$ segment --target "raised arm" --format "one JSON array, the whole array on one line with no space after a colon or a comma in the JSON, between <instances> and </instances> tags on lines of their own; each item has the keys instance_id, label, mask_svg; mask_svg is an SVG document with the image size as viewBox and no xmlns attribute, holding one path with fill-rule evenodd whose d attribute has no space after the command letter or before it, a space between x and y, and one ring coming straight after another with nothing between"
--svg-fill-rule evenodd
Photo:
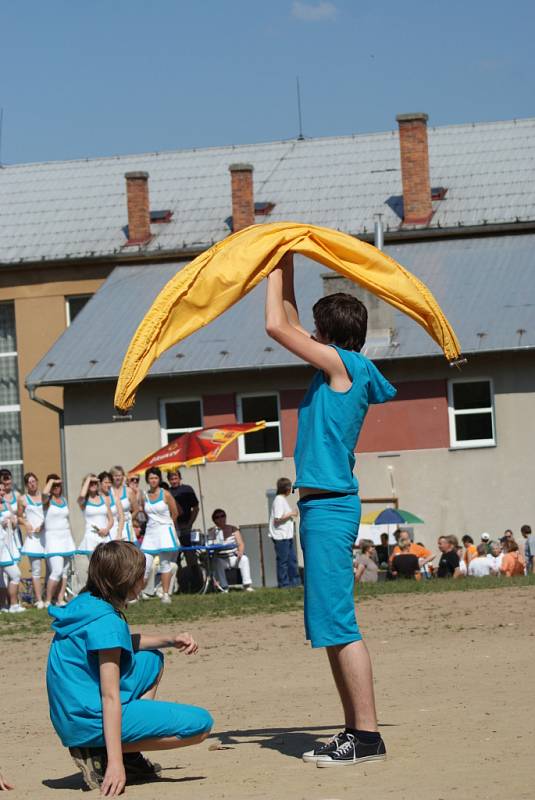
<instances>
[{"instance_id":1,"label":"raised arm","mask_svg":"<svg viewBox=\"0 0 535 800\"><path fill-rule=\"evenodd\" d=\"M282 292L284 309L290 324L310 339L310 333L304 329L300 323L294 287L294 270L293 253L287 252L283 257L279 263L282 270L283 278Z\"/></svg>"},{"instance_id":2,"label":"raised arm","mask_svg":"<svg viewBox=\"0 0 535 800\"><path fill-rule=\"evenodd\" d=\"M323 371L329 376L331 387L337 391L346 391L351 384L344 365L340 357L334 348L317 341L301 329L294 326L289 320L283 292L284 279L283 267L278 266L268 275L267 284L265 319L266 331L268 335L284 347L308 363Z\"/></svg>"},{"instance_id":3,"label":"raised arm","mask_svg":"<svg viewBox=\"0 0 535 800\"><path fill-rule=\"evenodd\" d=\"M80 507L83 512L87 502L87 497L89 486L92 480L96 480L96 476L89 474L83 479L79 495L77 502Z\"/></svg>"}]
</instances>

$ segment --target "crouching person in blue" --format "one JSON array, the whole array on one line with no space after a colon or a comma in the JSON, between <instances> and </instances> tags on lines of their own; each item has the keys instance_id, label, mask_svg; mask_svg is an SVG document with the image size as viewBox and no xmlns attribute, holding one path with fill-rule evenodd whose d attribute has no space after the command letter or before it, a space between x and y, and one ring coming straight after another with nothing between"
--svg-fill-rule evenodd
<instances>
[{"instance_id":1,"label":"crouching person in blue","mask_svg":"<svg viewBox=\"0 0 535 800\"><path fill-rule=\"evenodd\" d=\"M55 635L50 648L47 670L47 686L52 723L64 746L68 748L88 788L100 788L104 796L116 796L122 792L127 780L137 781L157 778L161 769L142 756L141 752L176 748L200 743L209 735L213 722L209 713L202 708L170 702L156 701L155 696L163 671L163 654L156 648L173 646L186 655L194 655L199 647L189 634L159 635L131 634L123 613L128 601L137 597L144 585L145 557L132 543L115 540L98 546L91 557L86 585L83 591L64 608L50 606L49 613L54 619L52 625Z\"/></svg>"},{"instance_id":2,"label":"crouching person in blue","mask_svg":"<svg viewBox=\"0 0 535 800\"><path fill-rule=\"evenodd\" d=\"M377 726L371 662L356 620L354 599L353 546L357 538L361 515L357 480L353 473L357 441L369 404L386 402L396 394L395 390L370 361L360 353L367 332L367 309L357 298L343 292L323 297L312 307L316 331L312 337L300 324L294 295L292 255L287 253L267 279L266 330L277 342L318 370L299 408L297 438L294 456L296 472L295 486L299 488L300 536L304 559L305 630L313 647L325 647L344 713L345 727L328 742L303 755L303 760L321 767L334 767L385 759L386 749Z\"/></svg>"}]
</instances>

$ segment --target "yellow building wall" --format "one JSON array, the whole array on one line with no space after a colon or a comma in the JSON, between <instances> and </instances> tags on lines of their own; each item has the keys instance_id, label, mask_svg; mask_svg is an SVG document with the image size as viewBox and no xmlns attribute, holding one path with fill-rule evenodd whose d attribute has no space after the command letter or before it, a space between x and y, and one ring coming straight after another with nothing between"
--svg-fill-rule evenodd
<instances>
[{"instance_id":1,"label":"yellow building wall","mask_svg":"<svg viewBox=\"0 0 535 800\"><path fill-rule=\"evenodd\" d=\"M66 328L66 297L73 295L94 294L111 271L112 266L69 266L62 267L12 270L2 272L0 276L0 302L14 301L19 374L19 392L21 411L22 447L25 472L30 470L36 473L42 484L48 472L60 472L60 450L58 414L31 400L25 386L26 377ZM63 402L63 389L47 388L38 390L39 396L62 408Z\"/></svg>"}]
</instances>

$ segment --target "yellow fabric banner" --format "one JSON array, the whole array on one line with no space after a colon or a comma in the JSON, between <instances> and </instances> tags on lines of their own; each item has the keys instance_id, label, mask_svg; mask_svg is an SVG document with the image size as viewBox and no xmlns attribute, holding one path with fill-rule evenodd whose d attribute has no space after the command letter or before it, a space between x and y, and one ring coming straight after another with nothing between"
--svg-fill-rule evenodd
<instances>
[{"instance_id":1,"label":"yellow fabric banner","mask_svg":"<svg viewBox=\"0 0 535 800\"><path fill-rule=\"evenodd\" d=\"M123 413L133 406L137 389L153 363L164 351L212 321L238 301L268 275L286 252L291 251L319 262L358 284L411 317L423 327L442 349L450 362L460 356L460 345L449 323L429 289L411 273L383 252L347 234L321 227L289 222L254 225L235 233L204 252L176 274L158 295L136 331L124 359L116 389L115 407Z\"/></svg>"}]
</instances>

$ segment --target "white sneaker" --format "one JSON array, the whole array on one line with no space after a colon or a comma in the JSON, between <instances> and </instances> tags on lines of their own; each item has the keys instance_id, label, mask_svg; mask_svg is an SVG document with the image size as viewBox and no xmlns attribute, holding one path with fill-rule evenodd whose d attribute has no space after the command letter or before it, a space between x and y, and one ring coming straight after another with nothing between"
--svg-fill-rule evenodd
<instances>
[{"instance_id":1,"label":"white sneaker","mask_svg":"<svg viewBox=\"0 0 535 800\"><path fill-rule=\"evenodd\" d=\"M160 584L155 590L155 596L161 599L164 593L162 588Z\"/></svg>"},{"instance_id":2,"label":"white sneaker","mask_svg":"<svg viewBox=\"0 0 535 800\"><path fill-rule=\"evenodd\" d=\"M16 604L9 607L9 613L23 613L27 610L20 605L21 604Z\"/></svg>"},{"instance_id":3,"label":"white sneaker","mask_svg":"<svg viewBox=\"0 0 535 800\"><path fill-rule=\"evenodd\" d=\"M45 608L46 607L44 602L41 600L39 600L33 604L35 608L40 610Z\"/></svg>"},{"instance_id":4,"label":"white sneaker","mask_svg":"<svg viewBox=\"0 0 535 800\"><path fill-rule=\"evenodd\" d=\"M49 608L51 604L49 601L45 601L43 607L45 608Z\"/></svg>"},{"instance_id":5,"label":"white sneaker","mask_svg":"<svg viewBox=\"0 0 535 800\"><path fill-rule=\"evenodd\" d=\"M172 601L168 593L163 593L161 597L161 603L164 604L168 605L172 603Z\"/></svg>"},{"instance_id":6,"label":"white sneaker","mask_svg":"<svg viewBox=\"0 0 535 800\"><path fill-rule=\"evenodd\" d=\"M252 585L248 585L244 587L244 590L247 592L253 592L255 591Z\"/></svg>"},{"instance_id":7,"label":"white sneaker","mask_svg":"<svg viewBox=\"0 0 535 800\"><path fill-rule=\"evenodd\" d=\"M64 607L68 604L67 603L65 600L61 600L57 602L56 601L56 606L59 607Z\"/></svg>"},{"instance_id":8,"label":"white sneaker","mask_svg":"<svg viewBox=\"0 0 535 800\"><path fill-rule=\"evenodd\" d=\"M141 600L151 600L152 598L153 597L145 592L141 592L140 597Z\"/></svg>"}]
</instances>

